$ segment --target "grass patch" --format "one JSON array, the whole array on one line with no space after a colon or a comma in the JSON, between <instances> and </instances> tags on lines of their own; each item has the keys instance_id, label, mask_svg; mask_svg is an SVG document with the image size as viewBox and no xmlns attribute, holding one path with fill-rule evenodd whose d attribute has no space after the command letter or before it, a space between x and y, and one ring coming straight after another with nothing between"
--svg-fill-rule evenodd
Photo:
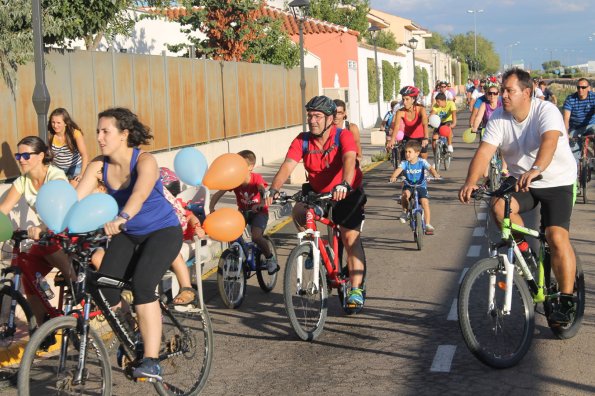
<instances>
[{"instance_id":1,"label":"grass patch","mask_svg":"<svg viewBox=\"0 0 595 396\"><path fill-rule=\"evenodd\" d=\"M388 153L385 152L387 151L381 151L371 156L371 162L379 162L388 160Z\"/></svg>"}]
</instances>

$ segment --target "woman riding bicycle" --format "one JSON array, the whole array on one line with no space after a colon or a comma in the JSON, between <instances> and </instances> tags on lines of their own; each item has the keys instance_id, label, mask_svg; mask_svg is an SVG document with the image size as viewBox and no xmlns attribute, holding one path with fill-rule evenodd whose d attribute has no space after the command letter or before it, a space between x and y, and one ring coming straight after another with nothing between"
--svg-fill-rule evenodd
<instances>
[{"instance_id":1,"label":"woman riding bicycle","mask_svg":"<svg viewBox=\"0 0 595 396\"><path fill-rule=\"evenodd\" d=\"M152 136L149 131L130 110L123 108L112 108L98 114L97 138L102 155L94 159L88 166L77 188L79 199L92 193L99 181L103 182L109 194L117 201L120 213L116 218L104 225L105 233L112 236L101 265L101 273L123 279L131 278L135 306L140 330L144 344L144 357L141 363L133 372L134 378L150 378L161 381L161 369L158 360L162 331L161 311L155 291L159 282L178 254L182 244L182 232L179 221L172 206L165 198L156 160L150 153L140 150L139 146L148 143ZM111 307L120 307L120 289L106 288L101 290ZM125 318L127 313L121 312ZM127 309L122 305L122 311Z\"/></svg>"},{"instance_id":2,"label":"woman riding bicycle","mask_svg":"<svg viewBox=\"0 0 595 396\"><path fill-rule=\"evenodd\" d=\"M22 170L22 175L15 180L4 199L0 204L0 212L8 215L23 196L30 208L35 212L35 207L38 191L44 183L53 180L68 180L64 172L60 169L51 164L52 158L51 152L47 145L38 136L28 136L18 141L15 157ZM35 275L38 271L43 276L47 275L53 267L57 268L67 277L71 277L74 281L75 277L67 256L57 245L45 246L33 244L28 254L43 258L35 263L29 262L27 266L21 269L31 279L36 279ZM25 293L35 316L38 324L42 324L46 313L44 306L35 293L28 285L24 284ZM29 227L29 236L33 239L39 239L40 227Z\"/></svg>"},{"instance_id":3,"label":"woman riding bicycle","mask_svg":"<svg viewBox=\"0 0 595 396\"><path fill-rule=\"evenodd\" d=\"M420 93L419 89L413 86L407 86L401 89L400 93L403 99L403 108L400 109L393 118L393 125L391 138L387 145L391 150L394 145L398 131L402 130L404 133L404 143L409 140L418 140L421 145L421 158L427 159L428 155L427 149L428 141L428 119L426 111L423 105L417 103L417 99Z\"/></svg>"},{"instance_id":4,"label":"woman riding bicycle","mask_svg":"<svg viewBox=\"0 0 595 396\"><path fill-rule=\"evenodd\" d=\"M499 89L498 84L489 82L485 86L487 100L481 104L476 117L472 126L472 130L475 134L479 128L485 128L494 111L502 106L502 101L499 95Z\"/></svg>"}]
</instances>

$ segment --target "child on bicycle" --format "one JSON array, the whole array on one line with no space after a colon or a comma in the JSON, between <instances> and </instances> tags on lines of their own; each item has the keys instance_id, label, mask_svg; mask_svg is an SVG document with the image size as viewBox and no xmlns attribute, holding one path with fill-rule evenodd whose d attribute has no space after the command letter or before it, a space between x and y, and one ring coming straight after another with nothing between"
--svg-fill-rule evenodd
<instances>
[{"instance_id":1,"label":"child on bicycle","mask_svg":"<svg viewBox=\"0 0 595 396\"><path fill-rule=\"evenodd\" d=\"M456 126L457 122L457 111L455 103L452 101L447 99L445 93L438 93L435 98L435 103L432 108L430 115L437 114L441 120L441 127L445 125L449 126L450 130L446 137L447 137L448 151L452 153L453 151L452 140L453 136L452 131ZM439 132L441 128L434 129L432 144L432 148L435 149L438 137L443 134Z\"/></svg>"},{"instance_id":2,"label":"child on bicycle","mask_svg":"<svg viewBox=\"0 0 595 396\"><path fill-rule=\"evenodd\" d=\"M433 235L434 229L430 222L430 209L427 188L427 184L425 178L425 170L427 170L436 178L440 177L435 168L431 167L427 161L419 157L421 150L421 145L419 141L415 140L409 140L405 146L405 156L406 160L401 162L399 166L395 169L390 178L390 182L395 182L398 176L403 173L407 182L413 184L421 186L418 190L420 202L423 209L426 222L426 235ZM401 203L403 210L400 220L404 224L407 220L408 203L414 188L405 184L403 187L401 198Z\"/></svg>"},{"instance_id":3,"label":"child on bicycle","mask_svg":"<svg viewBox=\"0 0 595 396\"><path fill-rule=\"evenodd\" d=\"M264 201L265 189L268 185L260 174L253 171L256 161L256 156L251 150L242 150L238 154L244 158L248 164L249 172L242 184L231 191L235 192L238 209L243 213L246 218L246 223L251 226L251 236L253 241L265 255L266 261L267 272L271 275L277 272L280 268L275 257L263 235L268 222L268 207ZM214 194L211 199L209 211L213 212L216 204L227 191L221 190Z\"/></svg>"}]
</instances>

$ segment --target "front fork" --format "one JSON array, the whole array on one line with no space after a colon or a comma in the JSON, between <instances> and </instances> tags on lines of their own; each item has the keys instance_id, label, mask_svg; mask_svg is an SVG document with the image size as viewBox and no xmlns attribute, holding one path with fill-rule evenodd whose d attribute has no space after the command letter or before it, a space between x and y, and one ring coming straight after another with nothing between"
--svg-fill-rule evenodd
<instances>
[{"instance_id":1,"label":"front fork","mask_svg":"<svg viewBox=\"0 0 595 396\"><path fill-rule=\"evenodd\" d=\"M309 288L310 286L311 290L307 290L307 293L313 294L319 290L320 280L319 274L320 262L320 251L318 247L320 236L320 232L318 231L307 230L298 233L298 246L309 244L312 250L313 268L313 274L312 285L303 285L303 272L304 264L303 256L298 256L296 268L297 289L298 293L302 293L304 287ZM307 236L311 237L306 241L303 240Z\"/></svg>"},{"instance_id":2,"label":"front fork","mask_svg":"<svg viewBox=\"0 0 595 396\"><path fill-rule=\"evenodd\" d=\"M90 327L89 319L91 306L90 297L88 294L84 297L83 317L77 317L77 328L80 328L79 351L77 368L72 379L73 384L77 385L82 383L86 380L85 375L85 370L88 342L88 338ZM63 331L62 334L61 350L59 362L59 371L63 372L65 369L68 350L68 343L73 342L70 338L70 331ZM68 314L72 308L72 303L70 300L65 307L65 313Z\"/></svg>"}]
</instances>

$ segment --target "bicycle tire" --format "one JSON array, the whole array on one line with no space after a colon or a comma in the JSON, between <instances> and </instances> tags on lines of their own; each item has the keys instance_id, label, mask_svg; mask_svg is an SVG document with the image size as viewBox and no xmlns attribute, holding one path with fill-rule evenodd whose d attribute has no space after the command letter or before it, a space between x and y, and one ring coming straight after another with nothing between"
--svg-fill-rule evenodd
<instances>
[{"instance_id":1,"label":"bicycle tire","mask_svg":"<svg viewBox=\"0 0 595 396\"><path fill-rule=\"evenodd\" d=\"M424 231L423 224L423 218L422 213L418 212L415 215L415 240L418 250L422 250L423 246Z\"/></svg>"},{"instance_id":2,"label":"bicycle tire","mask_svg":"<svg viewBox=\"0 0 595 396\"><path fill-rule=\"evenodd\" d=\"M531 345L535 323L534 318L534 307L531 295L525 280L515 271L513 277L513 289L511 311L510 315L503 315L502 310L504 302L504 288L499 286L505 279L504 266L499 256L478 261L469 269L460 287L458 301L458 308L459 324L465 343L474 356L487 365L494 368L506 368L514 366L524 357ZM490 309L488 299L489 278L491 274L496 275L495 306Z\"/></svg>"},{"instance_id":3,"label":"bicycle tire","mask_svg":"<svg viewBox=\"0 0 595 396\"><path fill-rule=\"evenodd\" d=\"M569 339L574 337L578 332L582 324L584 314L586 297L584 275L580 258L575 251L576 261L576 273L574 289L574 293L577 297L576 306L576 311L574 319L571 323L561 326L551 323L548 319L548 325L555 336L559 339ZM544 265L545 283L548 286L548 294L553 294L558 292L557 282L555 280L551 266L546 258ZM551 300L544 303L544 310L547 319L551 313L553 309Z\"/></svg>"},{"instance_id":4,"label":"bicycle tire","mask_svg":"<svg viewBox=\"0 0 595 396\"><path fill-rule=\"evenodd\" d=\"M162 370L163 381L153 383L159 395L185 395L189 396L199 394L206 384L210 372L214 350L212 325L207 308L184 311L180 311L169 309L165 312L162 305L163 327L162 342L160 356L168 355L168 359L163 359L160 363ZM173 315L174 321L169 315Z\"/></svg>"},{"instance_id":5,"label":"bicycle tire","mask_svg":"<svg viewBox=\"0 0 595 396\"><path fill-rule=\"evenodd\" d=\"M579 180L582 199L583 204L587 204L588 200L587 195L588 175L588 171L589 165L586 159L582 158L579 162L579 173L580 177Z\"/></svg>"},{"instance_id":6,"label":"bicycle tire","mask_svg":"<svg viewBox=\"0 0 595 396\"><path fill-rule=\"evenodd\" d=\"M103 342L94 329L89 328L85 369L85 383L78 385L73 383L71 378L78 365L80 340L76 318L69 316L60 316L52 319L43 324L32 336L23 355L18 376L18 391L21 396L55 394L58 390L63 392L59 394L80 394L84 391L84 395L111 395L112 379L112 374L108 351ZM58 342L46 352L39 347L52 334L56 335ZM65 367L61 373L56 374L59 361L63 352L61 346L66 340L66 355L64 361ZM56 379L47 378L56 375ZM98 359L93 363L92 358ZM95 380L91 384L90 379Z\"/></svg>"},{"instance_id":7,"label":"bicycle tire","mask_svg":"<svg viewBox=\"0 0 595 396\"><path fill-rule=\"evenodd\" d=\"M11 286L6 285L0 289L0 352L5 356L11 356L14 349L24 347L37 327L36 319L26 298L18 291L14 291ZM17 359L9 362L3 362L3 367L0 368L0 383L15 383L20 363ZM15 325L14 334L7 328L13 292L16 300L15 315Z\"/></svg>"},{"instance_id":8,"label":"bicycle tire","mask_svg":"<svg viewBox=\"0 0 595 396\"><path fill-rule=\"evenodd\" d=\"M445 171L448 171L450 166L452 157L452 153L448 152L443 155L443 166ZM447 151L447 148L446 149Z\"/></svg>"},{"instance_id":9,"label":"bicycle tire","mask_svg":"<svg viewBox=\"0 0 595 396\"><path fill-rule=\"evenodd\" d=\"M244 300L246 288L246 275L243 266L238 255L227 248L222 254L218 263L217 280L219 293L225 306L231 309L238 308Z\"/></svg>"},{"instance_id":10,"label":"bicycle tire","mask_svg":"<svg viewBox=\"0 0 595 396\"><path fill-rule=\"evenodd\" d=\"M284 277L284 291L283 289L285 307L292 328L296 334L301 340L308 341L314 341L319 337L323 330L327 314L328 290L326 275L326 270L322 262L319 268L319 289L308 291L297 288L297 270L298 258L302 257L302 277L301 282L308 287L312 288L313 268L307 269L307 260L312 260L313 254L311 244L302 244L293 249L289 256L285 270Z\"/></svg>"},{"instance_id":11,"label":"bicycle tire","mask_svg":"<svg viewBox=\"0 0 595 396\"><path fill-rule=\"evenodd\" d=\"M256 264L257 269L256 273L258 282L261 289L266 293L267 293L273 290L276 284L277 280L278 271L271 275L268 272L267 268L263 264L266 259L262 251L260 255ZM278 257L275 245L272 239L268 236L264 236L265 239L275 258L279 258Z\"/></svg>"},{"instance_id":12,"label":"bicycle tire","mask_svg":"<svg viewBox=\"0 0 595 396\"><path fill-rule=\"evenodd\" d=\"M401 161L400 148L398 144L392 148L391 162L394 169L398 168L399 165Z\"/></svg>"},{"instance_id":13,"label":"bicycle tire","mask_svg":"<svg viewBox=\"0 0 595 396\"><path fill-rule=\"evenodd\" d=\"M442 157L441 149L439 141L436 141L436 147L434 150L434 160L435 168L436 170L440 169L440 165L442 160L441 155Z\"/></svg>"}]
</instances>

